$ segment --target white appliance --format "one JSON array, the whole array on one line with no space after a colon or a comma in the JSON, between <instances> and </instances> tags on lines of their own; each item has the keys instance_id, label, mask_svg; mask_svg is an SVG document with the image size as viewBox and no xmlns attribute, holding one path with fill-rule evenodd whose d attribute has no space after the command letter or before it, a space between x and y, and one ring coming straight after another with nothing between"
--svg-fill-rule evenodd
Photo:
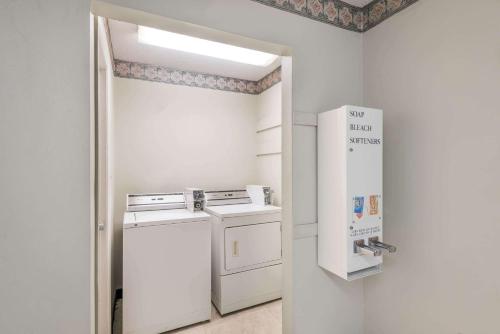
<instances>
[{"instance_id":1,"label":"white appliance","mask_svg":"<svg viewBox=\"0 0 500 334\"><path fill-rule=\"evenodd\" d=\"M212 301L221 314L224 314L272 300L282 298L282 256L281 233L281 208L269 205L253 204L246 190L231 190L229 191L205 191L206 203L205 211L211 214L212 238Z\"/></svg>"},{"instance_id":2,"label":"white appliance","mask_svg":"<svg viewBox=\"0 0 500 334\"><path fill-rule=\"evenodd\" d=\"M191 212L187 210L183 193L161 194L127 195L127 211L124 215L123 232L123 334L156 334L202 321L209 320L211 315L210 286L211 261L210 256L210 216L202 211Z\"/></svg>"},{"instance_id":3,"label":"white appliance","mask_svg":"<svg viewBox=\"0 0 500 334\"><path fill-rule=\"evenodd\" d=\"M318 262L321 267L347 280L352 280L381 272L382 256L383 252L396 252L396 247L382 243L383 208L382 179L383 115L382 110L351 106L345 106L339 109L321 113L318 117Z\"/></svg>"}]
</instances>

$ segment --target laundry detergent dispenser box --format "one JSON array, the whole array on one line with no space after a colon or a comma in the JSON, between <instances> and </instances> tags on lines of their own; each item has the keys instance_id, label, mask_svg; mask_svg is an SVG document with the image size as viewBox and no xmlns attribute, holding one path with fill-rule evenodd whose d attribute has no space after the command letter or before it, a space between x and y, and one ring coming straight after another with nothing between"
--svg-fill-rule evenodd
<instances>
[{"instance_id":1,"label":"laundry detergent dispenser box","mask_svg":"<svg viewBox=\"0 0 500 334\"><path fill-rule=\"evenodd\" d=\"M383 242L383 110L351 106L345 106L338 109L318 114L318 262L321 267L347 280L353 280L380 272L384 253L395 252L396 248Z\"/></svg>"}]
</instances>

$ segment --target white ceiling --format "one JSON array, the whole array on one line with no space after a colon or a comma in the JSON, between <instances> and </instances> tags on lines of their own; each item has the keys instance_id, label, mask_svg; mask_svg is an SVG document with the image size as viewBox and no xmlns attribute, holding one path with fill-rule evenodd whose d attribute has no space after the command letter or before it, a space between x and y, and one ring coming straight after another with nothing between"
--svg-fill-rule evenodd
<instances>
[{"instance_id":1,"label":"white ceiling","mask_svg":"<svg viewBox=\"0 0 500 334\"><path fill-rule=\"evenodd\" d=\"M358 7L363 7L371 2L373 0L342 0L345 2Z\"/></svg>"},{"instance_id":2,"label":"white ceiling","mask_svg":"<svg viewBox=\"0 0 500 334\"><path fill-rule=\"evenodd\" d=\"M109 19L109 26L114 57L121 60L137 62L161 66L166 66L174 69L206 73L242 79L257 81L275 69L280 65L280 58L267 67L263 67L238 63L220 59L178 51L168 49L139 43L137 36L137 25Z\"/></svg>"}]
</instances>

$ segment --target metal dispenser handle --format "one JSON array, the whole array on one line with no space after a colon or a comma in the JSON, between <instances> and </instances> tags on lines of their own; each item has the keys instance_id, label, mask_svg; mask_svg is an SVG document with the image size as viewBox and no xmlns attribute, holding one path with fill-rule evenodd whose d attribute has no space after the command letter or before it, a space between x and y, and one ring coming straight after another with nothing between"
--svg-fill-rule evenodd
<instances>
[{"instance_id":1,"label":"metal dispenser handle","mask_svg":"<svg viewBox=\"0 0 500 334\"><path fill-rule=\"evenodd\" d=\"M359 253L363 255L374 256L381 256L383 251L379 248L374 247L370 245L366 245L363 240L357 240L354 245L355 249L355 253Z\"/></svg>"},{"instance_id":2,"label":"metal dispenser handle","mask_svg":"<svg viewBox=\"0 0 500 334\"><path fill-rule=\"evenodd\" d=\"M373 247L380 248L386 250L390 253L392 253L396 252L397 249L398 248L394 246L389 244L384 243L378 240L378 237L372 237L374 238L369 238L369 245Z\"/></svg>"}]
</instances>

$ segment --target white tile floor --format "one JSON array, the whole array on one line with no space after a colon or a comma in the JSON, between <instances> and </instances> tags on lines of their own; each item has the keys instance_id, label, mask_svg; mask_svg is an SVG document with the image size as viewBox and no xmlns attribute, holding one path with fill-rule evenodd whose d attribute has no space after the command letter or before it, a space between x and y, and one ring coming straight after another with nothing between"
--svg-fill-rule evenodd
<instances>
[{"instance_id":1,"label":"white tile floor","mask_svg":"<svg viewBox=\"0 0 500 334\"><path fill-rule=\"evenodd\" d=\"M282 334L282 301L278 300L229 314L222 317L212 305L212 316L210 321L167 332L169 334ZM119 303L115 309L115 315L114 334L121 334L121 321L115 321L121 318L121 306Z\"/></svg>"}]
</instances>

